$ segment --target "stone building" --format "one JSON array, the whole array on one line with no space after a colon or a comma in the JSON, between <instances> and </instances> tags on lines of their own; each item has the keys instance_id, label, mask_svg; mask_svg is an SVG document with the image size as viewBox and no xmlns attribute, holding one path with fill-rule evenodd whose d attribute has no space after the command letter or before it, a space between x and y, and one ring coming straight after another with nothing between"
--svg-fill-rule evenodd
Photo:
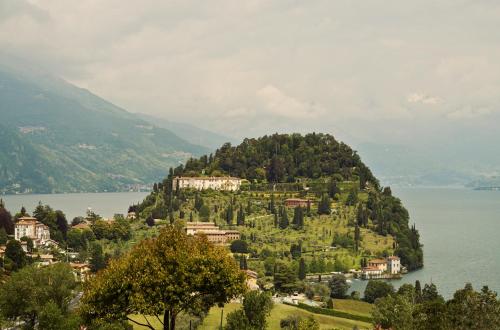
<instances>
[{"instance_id":1,"label":"stone building","mask_svg":"<svg viewBox=\"0 0 500 330\"><path fill-rule=\"evenodd\" d=\"M173 179L173 190L182 189L189 189L204 190L208 189L228 191L236 191L240 189L242 180L240 178L232 177L177 177Z\"/></svg>"},{"instance_id":2,"label":"stone building","mask_svg":"<svg viewBox=\"0 0 500 330\"><path fill-rule=\"evenodd\" d=\"M188 222L185 229L188 235L205 235L209 241L215 244L221 244L221 245L230 243L231 241L240 239L240 232L233 230L222 230L212 222Z\"/></svg>"},{"instance_id":3,"label":"stone building","mask_svg":"<svg viewBox=\"0 0 500 330\"><path fill-rule=\"evenodd\" d=\"M15 224L15 239L20 241L22 237L29 237L33 241L34 247L41 245L43 245L47 242L51 241L49 227L45 225L40 222L35 218L31 217L21 217Z\"/></svg>"}]
</instances>

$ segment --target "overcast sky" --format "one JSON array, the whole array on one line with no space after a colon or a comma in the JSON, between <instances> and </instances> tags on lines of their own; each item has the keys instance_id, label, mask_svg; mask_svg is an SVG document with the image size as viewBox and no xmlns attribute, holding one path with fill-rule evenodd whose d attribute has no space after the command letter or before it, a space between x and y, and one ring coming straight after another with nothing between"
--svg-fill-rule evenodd
<instances>
[{"instance_id":1,"label":"overcast sky","mask_svg":"<svg viewBox=\"0 0 500 330\"><path fill-rule=\"evenodd\" d=\"M0 0L0 48L4 53L24 59L95 93L132 112L141 112L196 124L235 137L259 135L276 131L325 131L351 142L411 143L421 139L431 141L458 131L470 136L494 134L500 115L500 0L395 1L385 0L266 1L262 0L192 1L54 0Z\"/></svg>"}]
</instances>

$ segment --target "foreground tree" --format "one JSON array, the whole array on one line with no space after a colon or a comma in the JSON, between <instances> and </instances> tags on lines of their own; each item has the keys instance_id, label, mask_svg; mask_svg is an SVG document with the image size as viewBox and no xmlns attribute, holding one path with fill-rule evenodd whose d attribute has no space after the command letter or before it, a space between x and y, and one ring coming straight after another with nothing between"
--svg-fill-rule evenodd
<instances>
[{"instance_id":1,"label":"foreground tree","mask_svg":"<svg viewBox=\"0 0 500 330\"><path fill-rule=\"evenodd\" d=\"M66 264L61 263L42 268L28 267L14 273L2 286L0 292L0 309L1 313L5 319L13 321L22 320L26 329L34 329L37 322L40 329L68 329L72 328L67 324L74 324L74 319L68 314L68 305L73 295L72 293L76 286L76 283L71 268ZM51 324L51 327L41 327L46 324Z\"/></svg>"},{"instance_id":2,"label":"foreground tree","mask_svg":"<svg viewBox=\"0 0 500 330\"><path fill-rule=\"evenodd\" d=\"M394 293L394 288L392 284L379 280L370 280L367 285L364 294L364 299L366 302L373 303L379 298L383 298L388 296Z\"/></svg>"},{"instance_id":3,"label":"foreground tree","mask_svg":"<svg viewBox=\"0 0 500 330\"><path fill-rule=\"evenodd\" d=\"M106 321L127 320L150 329L154 329L146 315L154 315L163 325L163 329L174 330L176 326L176 319L180 312L193 312L206 311L215 304L223 304L245 291L245 276L233 259L223 248L217 247L208 242L205 237L188 236L181 230L171 227L163 229L158 238L145 240L138 244L126 255L119 259L112 261L109 266L85 286L81 309L81 314L87 322L97 318ZM128 318L132 314L143 314L144 323Z\"/></svg>"},{"instance_id":4,"label":"foreground tree","mask_svg":"<svg viewBox=\"0 0 500 330\"><path fill-rule=\"evenodd\" d=\"M329 282L329 286L331 291L330 296L332 298L336 298L340 299L345 298L346 295L349 288L349 284L348 284L345 276L341 274L333 274Z\"/></svg>"},{"instance_id":5,"label":"foreground tree","mask_svg":"<svg viewBox=\"0 0 500 330\"><path fill-rule=\"evenodd\" d=\"M227 324L225 328L227 330L257 330L266 329L267 324L266 319L269 315L273 306L271 298L267 293L260 293L256 291L252 291L245 295L243 302L243 309L229 313L227 317Z\"/></svg>"}]
</instances>

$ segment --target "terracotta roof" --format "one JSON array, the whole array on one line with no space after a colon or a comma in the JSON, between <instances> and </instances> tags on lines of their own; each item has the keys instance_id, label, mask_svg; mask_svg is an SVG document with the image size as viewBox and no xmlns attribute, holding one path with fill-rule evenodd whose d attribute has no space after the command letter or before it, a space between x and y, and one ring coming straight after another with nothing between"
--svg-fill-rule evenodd
<instances>
[{"instance_id":1,"label":"terracotta roof","mask_svg":"<svg viewBox=\"0 0 500 330\"><path fill-rule=\"evenodd\" d=\"M72 229L87 229L91 227L86 223L79 223L79 224L72 226Z\"/></svg>"},{"instance_id":2,"label":"terracotta roof","mask_svg":"<svg viewBox=\"0 0 500 330\"><path fill-rule=\"evenodd\" d=\"M379 264L383 264L387 263L387 261L383 259L374 259L367 262L370 263Z\"/></svg>"},{"instance_id":3,"label":"terracotta roof","mask_svg":"<svg viewBox=\"0 0 500 330\"><path fill-rule=\"evenodd\" d=\"M391 256L386 259L393 260L400 260L400 258L396 256Z\"/></svg>"}]
</instances>

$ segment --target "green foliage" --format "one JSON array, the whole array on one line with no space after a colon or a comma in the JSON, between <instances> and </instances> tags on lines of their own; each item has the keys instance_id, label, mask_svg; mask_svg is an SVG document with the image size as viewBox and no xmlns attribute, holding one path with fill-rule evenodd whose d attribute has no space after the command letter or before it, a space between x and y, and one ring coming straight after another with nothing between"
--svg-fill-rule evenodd
<instances>
[{"instance_id":1,"label":"green foliage","mask_svg":"<svg viewBox=\"0 0 500 330\"><path fill-rule=\"evenodd\" d=\"M331 201L328 195L327 194L323 194L321 199L319 203L318 204L318 214L323 215L327 215L331 214Z\"/></svg>"},{"instance_id":2,"label":"green foliage","mask_svg":"<svg viewBox=\"0 0 500 330\"><path fill-rule=\"evenodd\" d=\"M4 229L6 233L11 235L14 234L14 225L11 214L6 210L4 202L0 198L0 229Z\"/></svg>"},{"instance_id":3,"label":"green foliage","mask_svg":"<svg viewBox=\"0 0 500 330\"><path fill-rule=\"evenodd\" d=\"M0 245L5 245L7 242L8 238L7 233L5 229L5 228L1 227L3 228L0 228Z\"/></svg>"},{"instance_id":4,"label":"green foliage","mask_svg":"<svg viewBox=\"0 0 500 330\"><path fill-rule=\"evenodd\" d=\"M25 266L29 262L26 255L22 248L21 243L15 240L11 240L6 244L5 255L5 259L9 260L12 264L12 271L15 271Z\"/></svg>"},{"instance_id":5,"label":"green foliage","mask_svg":"<svg viewBox=\"0 0 500 330\"><path fill-rule=\"evenodd\" d=\"M202 205L199 210L199 214L200 218L204 221L208 221L210 217L210 210L208 206L206 205Z\"/></svg>"},{"instance_id":6,"label":"green foliage","mask_svg":"<svg viewBox=\"0 0 500 330\"><path fill-rule=\"evenodd\" d=\"M365 289L364 295L364 299L366 302L373 303L379 298L383 298L394 293L394 288L392 284L379 280L369 280L369 281Z\"/></svg>"},{"instance_id":7,"label":"green foliage","mask_svg":"<svg viewBox=\"0 0 500 330\"><path fill-rule=\"evenodd\" d=\"M357 204L358 202L358 193L357 189L352 189L349 193L349 194L346 201L346 205L353 206Z\"/></svg>"},{"instance_id":8,"label":"green foliage","mask_svg":"<svg viewBox=\"0 0 500 330\"><path fill-rule=\"evenodd\" d=\"M299 280L303 280L306 278L307 270L306 264L304 258L300 258L299 264L298 277Z\"/></svg>"},{"instance_id":9,"label":"green foliage","mask_svg":"<svg viewBox=\"0 0 500 330\"><path fill-rule=\"evenodd\" d=\"M348 284L344 275L340 274L333 274L330 280L329 281L329 286L331 291L330 293L330 297L332 298L336 298L340 299L345 298L346 295L349 288L349 284Z\"/></svg>"},{"instance_id":10,"label":"green foliage","mask_svg":"<svg viewBox=\"0 0 500 330\"><path fill-rule=\"evenodd\" d=\"M240 240L235 240L231 242L230 247L231 252L236 253L247 253L249 252L248 248L248 244L246 241Z\"/></svg>"},{"instance_id":11,"label":"green foliage","mask_svg":"<svg viewBox=\"0 0 500 330\"><path fill-rule=\"evenodd\" d=\"M298 286L297 279L298 279L297 274L288 264L281 261L277 261L274 266L274 275L273 277L275 290L286 293L291 293L296 290Z\"/></svg>"},{"instance_id":12,"label":"green foliage","mask_svg":"<svg viewBox=\"0 0 500 330\"><path fill-rule=\"evenodd\" d=\"M99 243L95 242L93 242L90 248L90 267L92 272L95 273L102 269L106 268L106 262L103 253L102 247Z\"/></svg>"},{"instance_id":13,"label":"green foliage","mask_svg":"<svg viewBox=\"0 0 500 330\"><path fill-rule=\"evenodd\" d=\"M304 136L297 134L276 134L255 139L246 139L239 145L234 147L229 144L225 144L215 152L211 160L207 161L206 157L188 160L185 166L178 171L184 174L190 173L199 174L204 171L207 175L212 175L214 171L247 179L251 181L262 181L262 172L266 173L267 182L293 182L296 177L314 178L327 177L336 174L341 174L346 180L353 179L356 174L353 168L362 168L367 181L378 187L378 183L369 170L361 161L358 155L348 146L335 140L332 135L311 133Z\"/></svg>"},{"instance_id":14,"label":"green foliage","mask_svg":"<svg viewBox=\"0 0 500 330\"><path fill-rule=\"evenodd\" d=\"M157 238L144 240L134 246L130 252L116 260L112 260L106 268L86 284L80 310L82 316L86 322L96 319L104 321L128 320L130 314L155 315L164 319L165 329L175 329L175 321L179 312L201 312L216 304L223 304L245 291L245 274L239 271L238 266L223 248L214 246L203 237L189 236L180 229L170 226L164 228Z\"/></svg>"},{"instance_id":15,"label":"green foliage","mask_svg":"<svg viewBox=\"0 0 500 330\"><path fill-rule=\"evenodd\" d=\"M479 292L473 290L471 285L467 284L464 289L457 290L451 300L445 302L433 284L424 286L427 288L426 299L419 301L415 301L416 294L413 286L408 285L396 294L379 299L375 303L375 308L373 312L374 324L382 326L383 328L424 330L431 329L453 330L458 329L476 329L483 330L500 328L500 303L496 293L485 287Z\"/></svg>"},{"instance_id":16,"label":"green foliage","mask_svg":"<svg viewBox=\"0 0 500 330\"><path fill-rule=\"evenodd\" d=\"M13 320L20 319L25 322L28 327L32 330L38 321L44 324L51 324L48 322L55 322L62 327L47 327L43 329L68 329L68 327L63 327L62 324L69 324L68 316L68 305L73 294L76 284L71 268L66 264L61 263L42 268L27 267L13 274L2 286L2 290L0 290L0 311L6 319Z\"/></svg>"},{"instance_id":17,"label":"green foliage","mask_svg":"<svg viewBox=\"0 0 500 330\"><path fill-rule=\"evenodd\" d=\"M243 301L243 308L228 314L227 319L226 330L258 330L265 329L267 324L266 319L269 315L273 307L273 304L271 298L268 294L263 292L251 291L244 296Z\"/></svg>"},{"instance_id":18,"label":"green foliage","mask_svg":"<svg viewBox=\"0 0 500 330\"><path fill-rule=\"evenodd\" d=\"M317 320L316 321L312 315L306 318L299 316L295 315L292 315L280 321L280 328L286 330L319 330L320 326Z\"/></svg>"}]
</instances>

